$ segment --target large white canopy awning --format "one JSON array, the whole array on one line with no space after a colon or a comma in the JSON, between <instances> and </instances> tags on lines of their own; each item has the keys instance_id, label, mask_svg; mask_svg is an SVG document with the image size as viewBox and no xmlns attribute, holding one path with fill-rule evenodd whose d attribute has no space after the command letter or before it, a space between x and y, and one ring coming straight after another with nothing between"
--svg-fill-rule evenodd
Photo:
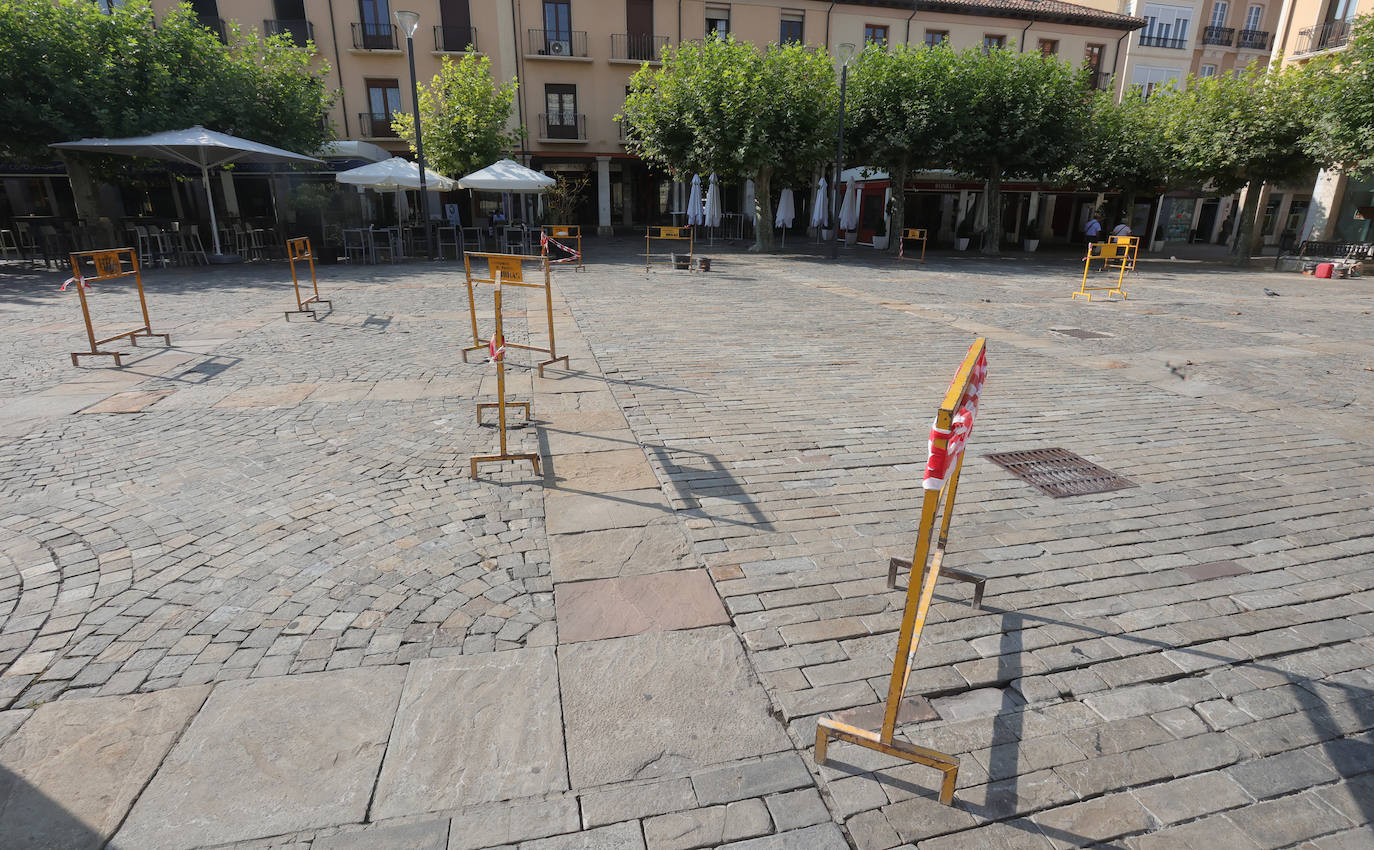
<instances>
[{"instance_id":1,"label":"large white canopy awning","mask_svg":"<svg viewBox=\"0 0 1374 850\"><path fill-rule=\"evenodd\" d=\"M326 159L363 160L369 162L379 162L387 160L392 156L390 152L379 146L368 142L353 140L340 140L326 144L321 150L320 157Z\"/></svg>"},{"instance_id":2,"label":"large white canopy awning","mask_svg":"<svg viewBox=\"0 0 1374 850\"><path fill-rule=\"evenodd\" d=\"M197 125L184 130L166 131L145 136L113 139L91 138L49 145L58 149L170 160L197 166L201 169L210 215L216 257L221 255L217 224L208 176L208 168L234 162L298 163L321 163L318 159L260 143L209 130Z\"/></svg>"},{"instance_id":3,"label":"large white canopy awning","mask_svg":"<svg viewBox=\"0 0 1374 850\"><path fill-rule=\"evenodd\" d=\"M420 173L418 164L396 156L384 161L340 172L336 176L336 180L341 183L361 186L381 191L390 190L418 190L420 186ZM451 191L457 187L457 182L429 169L425 169L426 191Z\"/></svg>"},{"instance_id":4,"label":"large white canopy awning","mask_svg":"<svg viewBox=\"0 0 1374 850\"><path fill-rule=\"evenodd\" d=\"M461 178L456 182L459 188L487 191L517 193L539 193L547 190L555 184L555 180L547 175L528 168L510 159L504 159Z\"/></svg>"}]
</instances>

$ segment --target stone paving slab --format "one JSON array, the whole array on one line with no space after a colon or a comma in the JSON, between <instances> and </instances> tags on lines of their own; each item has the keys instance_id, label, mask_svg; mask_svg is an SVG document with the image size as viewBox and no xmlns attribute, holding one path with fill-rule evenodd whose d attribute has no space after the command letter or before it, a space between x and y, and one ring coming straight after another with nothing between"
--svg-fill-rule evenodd
<instances>
[{"instance_id":1,"label":"stone paving slab","mask_svg":"<svg viewBox=\"0 0 1374 850\"><path fill-rule=\"evenodd\" d=\"M561 643L571 643L728 623L728 617L705 570L685 570L673 572L605 579L574 583L560 583L555 585L555 603Z\"/></svg>"},{"instance_id":2,"label":"stone paving slab","mask_svg":"<svg viewBox=\"0 0 1374 850\"><path fill-rule=\"evenodd\" d=\"M127 848L192 848L362 820L367 811L405 677L403 669L392 667L338 671L229 683L217 687L128 816L113 843Z\"/></svg>"},{"instance_id":3,"label":"stone paving slab","mask_svg":"<svg viewBox=\"0 0 1374 850\"><path fill-rule=\"evenodd\" d=\"M448 659L432 659L411 663L371 808L375 817L390 818L565 790L568 783L558 693L558 672L552 648L545 647Z\"/></svg>"}]
</instances>

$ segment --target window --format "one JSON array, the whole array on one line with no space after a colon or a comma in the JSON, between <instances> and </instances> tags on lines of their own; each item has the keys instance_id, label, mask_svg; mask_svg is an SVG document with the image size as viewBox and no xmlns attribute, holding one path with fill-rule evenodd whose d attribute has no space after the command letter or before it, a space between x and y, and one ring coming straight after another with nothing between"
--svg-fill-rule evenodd
<instances>
[{"instance_id":1,"label":"window","mask_svg":"<svg viewBox=\"0 0 1374 850\"><path fill-rule=\"evenodd\" d=\"M948 44L949 38L949 32L941 30L926 30L924 34L924 43L926 47L931 48L944 44Z\"/></svg>"},{"instance_id":2,"label":"window","mask_svg":"<svg viewBox=\"0 0 1374 850\"><path fill-rule=\"evenodd\" d=\"M984 50L999 49L1005 48L1006 40L1006 35L1001 35L985 34L983 41Z\"/></svg>"},{"instance_id":3,"label":"window","mask_svg":"<svg viewBox=\"0 0 1374 850\"><path fill-rule=\"evenodd\" d=\"M547 138L578 139L578 123L576 86L571 84L545 84Z\"/></svg>"},{"instance_id":4,"label":"window","mask_svg":"<svg viewBox=\"0 0 1374 850\"><path fill-rule=\"evenodd\" d=\"M1259 5L1249 5L1247 12L1244 29L1254 31L1260 29L1263 12L1263 7Z\"/></svg>"},{"instance_id":5,"label":"window","mask_svg":"<svg viewBox=\"0 0 1374 850\"><path fill-rule=\"evenodd\" d=\"M1058 40L1046 39L1038 39L1037 47L1042 56L1048 57L1057 55L1059 50L1059 44Z\"/></svg>"},{"instance_id":6,"label":"window","mask_svg":"<svg viewBox=\"0 0 1374 850\"><path fill-rule=\"evenodd\" d=\"M1145 46L1183 48L1187 46L1192 11L1192 7L1184 6L1175 6L1147 3L1144 7L1143 16L1147 23L1145 28L1141 30L1140 45Z\"/></svg>"},{"instance_id":7,"label":"window","mask_svg":"<svg viewBox=\"0 0 1374 850\"><path fill-rule=\"evenodd\" d=\"M779 40L779 44L802 43L804 39L804 12L798 12L782 11Z\"/></svg>"},{"instance_id":8,"label":"window","mask_svg":"<svg viewBox=\"0 0 1374 850\"><path fill-rule=\"evenodd\" d=\"M1228 9L1228 3L1224 0L1220 0L1212 6L1212 13L1210 21L1210 26L1217 27L1224 27Z\"/></svg>"},{"instance_id":9,"label":"window","mask_svg":"<svg viewBox=\"0 0 1374 850\"><path fill-rule=\"evenodd\" d=\"M705 31L708 36L715 34L723 39L730 31L730 7L726 5L707 5L705 17Z\"/></svg>"},{"instance_id":10,"label":"window","mask_svg":"<svg viewBox=\"0 0 1374 850\"><path fill-rule=\"evenodd\" d=\"M1087 44L1083 65L1095 73L1101 72L1101 62L1104 49L1104 45L1100 44Z\"/></svg>"},{"instance_id":11,"label":"window","mask_svg":"<svg viewBox=\"0 0 1374 850\"><path fill-rule=\"evenodd\" d=\"M1217 66L1213 64L1205 64L1199 67L1198 77L1203 78L1212 77L1216 75L1217 71Z\"/></svg>"},{"instance_id":12,"label":"window","mask_svg":"<svg viewBox=\"0 0 1374 850\"><path fill-rule=\"evenodd\" d=\"M364 116L363 129L364 135L375 137L394 137L395 133L390 126L392 114L402 110L399 85L397 79L366 79L365 84L367 89L369 113Z\"/></svg>"},{"instance_id":13,"label":"window","mask_svg":"<svg viewBox=\"0 0 1374 850\"><path fill-rule=\"evenodd\" d=\"M389 4L388 0L360 0L359 4L360 18L364 47L368 49L387 49L396 47L393 38Z\"/></svg>"},{"instance_id":14,"label":"window","mask_svg":"<svg viewBox=\"0 0 1374 850\"><path fill-rule=\"evenodd\" d=\"M571 31L570 4L569 0L544 0L543 7L543 15L545 34L546 39L553 41L571 41Z\"/></svg>"},{"instance_id":15,"label":"window","mask_svg":"<svg viewBox=\"0 0 1374 850\"><path fill-rule=\"evenodd\" d=\"M885 25L876 25L866 24L864 30L864 41L865 45L871 43L886 46L888 39L888 34L889 28Z\"/></svg>"},{"instance_id":16,"label":"window","mask_svg":"<svg viewBox=\"0 0 1374 850\"><path fill-rule=\"evenodd\" d=\"M1156 91L1166 86L1176 87L1179 76L1178 69L1144 66L1136 66L1133 72L1132 81L1132 86L1137 88L1141 96L1148 97Z\"/></svg>"}]
</instances>

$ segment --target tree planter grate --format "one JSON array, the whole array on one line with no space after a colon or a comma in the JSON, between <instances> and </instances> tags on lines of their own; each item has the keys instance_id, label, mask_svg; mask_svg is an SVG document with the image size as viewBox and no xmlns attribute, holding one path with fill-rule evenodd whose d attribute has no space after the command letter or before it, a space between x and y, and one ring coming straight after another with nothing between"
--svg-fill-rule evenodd
<instances>
[{"instance_id":1,"label":"tree planter grate","mask_svg":"<svg viewBox=\"0 0 1374 850\"><path fill-rule=\"evenodd\" d=\"M1098 466L1075 454L1061 448L1050 448L999 453L987 455L988 459L1046 494L1056 498L1109 492L1138 486L1129 480L1105 468Z\"/></svg>"}]
</instances>

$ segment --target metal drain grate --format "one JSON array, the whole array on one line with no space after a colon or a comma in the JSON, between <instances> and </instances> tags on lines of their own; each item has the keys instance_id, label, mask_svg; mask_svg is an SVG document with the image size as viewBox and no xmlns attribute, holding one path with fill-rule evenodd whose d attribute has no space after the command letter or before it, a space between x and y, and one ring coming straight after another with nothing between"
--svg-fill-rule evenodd
<instances>
[{"instance_id":1,"label":"metal drain grate","mask_svg":"<svg viewBox=\"0 0 1374 850\"><path fill-rule=\"evenodd\" d=\"M1110 334L1086 330L1079 328L1049 328L1050 332L1057 334L1083 339L1091 339L1110 338Z\"/></svg>"},{"instance_id":2,"label":"metal drain grate","mask_svg":"<svg viewBox=\"0 0 1374 850\"><path fill-rule=\"evenodd\" d=\"M1137 486L1132 482L1073 453L1060 448L1050 448L990 454L987 458L1044 493L1057 498L1108 492Z\"/></svg>"}]
</instances>

